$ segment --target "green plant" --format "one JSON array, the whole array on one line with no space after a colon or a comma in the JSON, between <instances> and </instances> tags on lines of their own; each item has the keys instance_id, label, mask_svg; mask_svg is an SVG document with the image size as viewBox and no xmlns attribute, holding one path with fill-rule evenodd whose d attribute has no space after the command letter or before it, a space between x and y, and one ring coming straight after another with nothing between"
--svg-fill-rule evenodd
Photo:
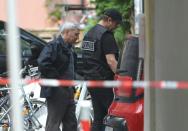
<instances>
[{"instance_id":1,"label":"green plant","mask_svg":"<svg viewBox=\"0 0 188 131\"><path fill-rule=\"evenodd\" d=\"M61 18L62 12L60 8L57 8L55 9L49 13L49 16L52 16L56 18L56 20L60 20Z\"/></svg>"},{"instance_id":2,"label":"green plant","mask_svg":"<svg viewBox=\"0 0 188 131\"><path fill-rule=\"evenodd\" d=\"M61 7L56 6L56 3L52 0L46 0L46 5L48 12L48 17L53 21L57 21L61 20L62 13L61 8Z\"/></svg>"}]
</instances>

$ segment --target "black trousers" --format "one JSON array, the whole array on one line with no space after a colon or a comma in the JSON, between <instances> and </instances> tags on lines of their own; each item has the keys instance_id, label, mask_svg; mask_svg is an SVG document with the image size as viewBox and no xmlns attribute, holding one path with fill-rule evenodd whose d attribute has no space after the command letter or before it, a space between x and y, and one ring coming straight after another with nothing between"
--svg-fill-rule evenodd
<instances>
[{"instance_id":1,"label":"black trousers","mask_svg":"<svg viewBox=\"0 0 188 131\"><path fill-rule=\"evenodd\" d=\"M73 94L74 96L73 89L69 88L54 88L53 92L51 97L47 98L47 103L48 113L46 125L46 131L60 131L60 126L61 122L63 125L62 127L63 131L77 131L77 120L75 114L75 106L74 99Z\"/></svg>"},{"instance_id":2,"label":"black trousers","mask_svg":"<svg viewBox=\"0 0 188 131\"><path fill-rule=\"evenodd\" d=\"M98 89L96 88L94 89L89 89L89 92L91 96L94 112L94 121L92 125L91 131L104 131L105 129L105 125L103 124L103 120L106 115L107 115L109 106L110 106L113 100L114 95L113 93L113 89L105 88L107 89L102 88Z\"/></svg>"}]
</instances>

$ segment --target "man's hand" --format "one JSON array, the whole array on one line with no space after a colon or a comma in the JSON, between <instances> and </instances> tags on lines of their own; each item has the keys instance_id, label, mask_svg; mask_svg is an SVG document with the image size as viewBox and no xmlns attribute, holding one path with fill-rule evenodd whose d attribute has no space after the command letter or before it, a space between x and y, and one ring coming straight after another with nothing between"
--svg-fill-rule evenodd
<instances>
[{"instance_id":1,"label":"man's hand","mask_svg":"<svg viewBox=\"0 0 188 131\"><path fill-rule=\"evenodd\" d=\"M106 59L108 64L113 72L116 73L117 66L117 62L115 58L115 55L113 54L106 54Z\"/></svg>"}]
</instances>

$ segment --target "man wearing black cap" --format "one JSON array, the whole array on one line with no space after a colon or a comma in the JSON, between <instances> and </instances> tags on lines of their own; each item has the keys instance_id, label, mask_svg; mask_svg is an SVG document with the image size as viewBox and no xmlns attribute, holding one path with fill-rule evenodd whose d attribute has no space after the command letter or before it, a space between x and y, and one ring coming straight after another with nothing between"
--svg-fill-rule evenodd
<instances>
[{"instance_id":1,"label":"man wearing black cap","mask_svg":"<svg viewBox=\"0 0 188 131\"><path fill-rule=\"evenodd\" d=\"M82 47L84 63L84 72L83 70L85 80L112 80L114 79L114 75L116 71L118 55L119 50L117 45L112 31L117 28L117 26L121 23L122 19L121 15L117 10L113 9L108 9L106 10L105 10L98 24L88 31L83 40ZM94 121L92 127L92 131L104 131L105 127L103 123L103 119L107 114L108 109L113 99L113 90L109 88L95 88L93 89L89 89L89 92L91 96L94 112Z\"/></svg>"}]
</instances>

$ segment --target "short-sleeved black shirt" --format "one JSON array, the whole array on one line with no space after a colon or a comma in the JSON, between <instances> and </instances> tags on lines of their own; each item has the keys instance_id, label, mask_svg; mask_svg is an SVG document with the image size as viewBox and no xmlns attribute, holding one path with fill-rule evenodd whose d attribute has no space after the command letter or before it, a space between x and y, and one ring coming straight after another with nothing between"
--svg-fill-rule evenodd
<instances>
[{"instance_id":1,"label":"short-sleeved black shirt","mask_svg":"<svg viewBox=\"0 0 188 131\"><path fill-rule=\"evenodd\" d=\"M109 54L115 54L116 60L118 59L118 54L119 50L114 37L112 32L107 32L103 34L101 41L102 47L102 53L103 51L104 55Z\"/></svg>"}]
</instances>

